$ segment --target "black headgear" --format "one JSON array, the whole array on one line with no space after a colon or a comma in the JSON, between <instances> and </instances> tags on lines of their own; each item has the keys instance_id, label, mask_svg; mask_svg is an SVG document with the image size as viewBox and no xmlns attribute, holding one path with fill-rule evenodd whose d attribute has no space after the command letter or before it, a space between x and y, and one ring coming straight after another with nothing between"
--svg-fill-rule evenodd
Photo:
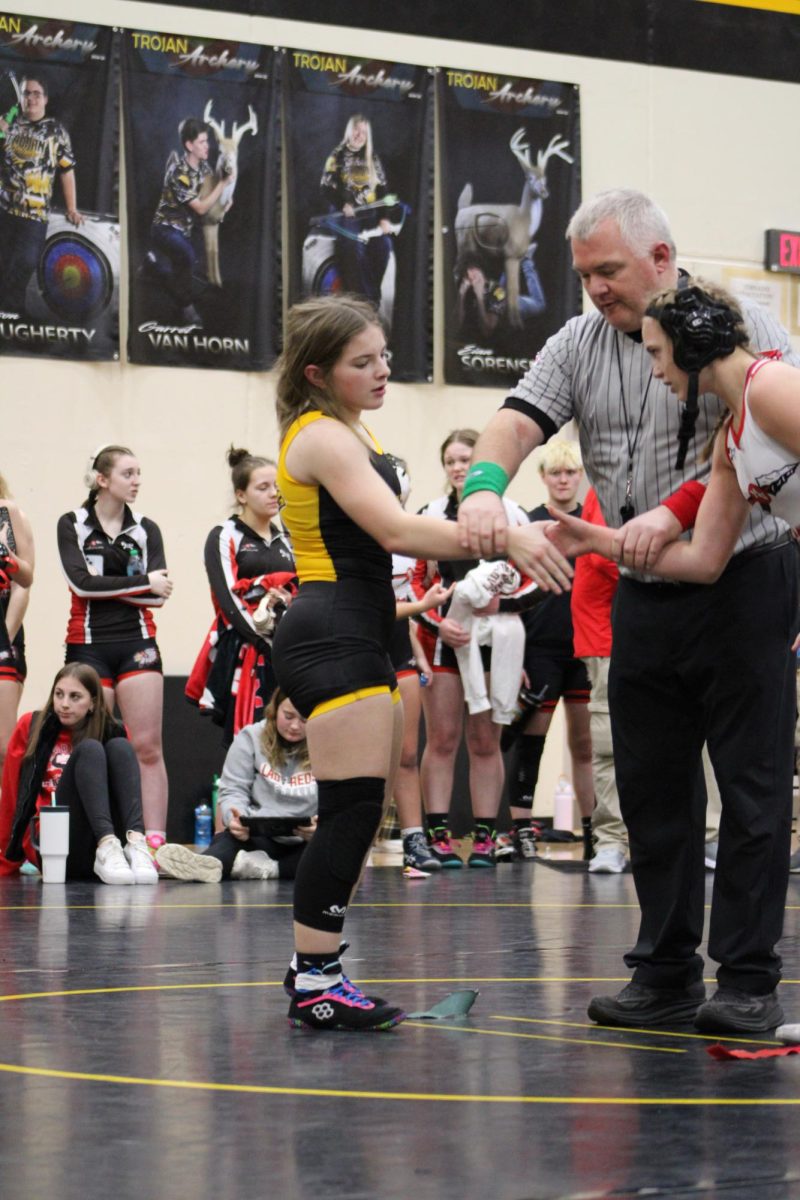
<instances>
[{"instance_id":1,"label":"black headgear","mask_svg":"<svg viewBox=\"0 0 800 1200\"><path fill-rule=\"evenodd\" d=\"M688 374L697 373L716 359L730 355L741 341L739 331L741 316L726 304L715 300L697 286L689 286L678 291L673 302L664 306L658 314L657 319L673 343L673 357L676 365Z\"/></svg>"},{"instance_id":2,"label":"black headgear","mask_svg":"<svg viewBox=\"0 0 800 1200\"><path fill-rule=\"evenodd\" d=\"M673 344L673 357L675 364L689 375L687 399L682 412L678 438L676 469L683 469L689 443L693 437L698 413L698 377L701 370L715 360L730 355L742 341L740 315L725 303L715 300L697 286L687 286L686 276L681 276L674 302L646 314L657 319Z\"/></svg>"}]
</instances>

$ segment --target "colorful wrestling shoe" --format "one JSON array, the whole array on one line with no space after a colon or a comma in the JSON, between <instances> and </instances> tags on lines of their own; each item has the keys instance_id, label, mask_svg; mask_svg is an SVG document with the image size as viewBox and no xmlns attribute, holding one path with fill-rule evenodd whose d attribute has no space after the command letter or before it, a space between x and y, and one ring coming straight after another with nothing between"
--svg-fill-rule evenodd
<instances>
[{"instance_id":1,"label":"colorful wrestling shoe","mask_svg":"<svg viewBox=\"0 0 800 1200\"><path fill-rule=\"evenodd\" d=\"M405 1020L406 1015L402 1010L374 997L368 997L343 975L338 983L315 991L296 991L291 1001L288 1016L289 1023L292 1028L309 1028L318 1030L359 1031L386 1031Z\"/></svg>"},{"instance_id":2,"label":"colorful wrestling shoe","mask_svg":"<svg viewBox=\"0 0 800 1200\"><path fill-rule=\"evenodd\" d=\"M147 849L153 861L157 863L156 855L159 848L166 844L166 839L159 834L151 834L146 836L145 841Z\"/></svg>"},{"instance_id":3,"label":"colorful wrestling shoe","mask_svg":"<svg viewBox=\"0 0 800 1200\"><path fill-rule=\"evenodd\" d=\"M496 866L495 847L495 841L491 832L484 828L479 827L474 834L473 847L467 862L468 867L484 868Z\"/></svg>"},{"instance_id":4,"label":"colorful wrestling shoe","mask_svg":"<svg viewBox=\"0 0 800 1200\"><path fill-rule=\"evenodd\" d=\"M429 830L430 848L431 852L443 868L456 869L463 867L463 861L455 849L448 829L443 826Z\"/></svg>"},{"instance_id":5,"label":"colorful wrestling shoe","mask_svg":"<svg viewBox=\"0 0 800 1200\"><path fill-rule=\"evenodd\" d=\"M530 861L536 858L536 854L535 835L532 827L529 825L516 828L512 831L512 840L516 859L520 861Z\"/></svg>"},{"instance_id":6,"label":"colorful wrestling shoe","mask_svg":"<svg viewBox=\"0 0 800 1200\"><path fill-rule=\"evenodd\" d=\"M495 839L495 859L497 863L504 862L513 862L516 857L516 852L512 832L498 833Z\"/></svg>"},{"instance_id":7,"label":"colorful wrestling shoe","mask_svg":"<svg viewBox=\"0 0 800 1200\"><path fill-rule=\"evenodd\" d=\"M409 834L403 838L403 865L424 872L441 870L442 864L429 848L427 840L423 832L420 830Z\"/></svg>"},{"instance_id":8,"label":"colorful wrestling shoe","mask_svg":"<svg viewBox=\"0 0 800 1200\"><path fill-rule=\"evenodd\" d=\"M297 975L296 962L296 955L295 955L283 981L283 989L290 998L293 998L299 994L296 988L296 979ZM342 974L342 985L346 988L351 988L356 992L360 991L357 986L353 984ZM341 957L349 947L349 943L345 941L341 941L339 949L339 956ZM385 1002L382 998L373 996L372 999L376 1004L384 1004Z\"/></svg>"}]
</instances>

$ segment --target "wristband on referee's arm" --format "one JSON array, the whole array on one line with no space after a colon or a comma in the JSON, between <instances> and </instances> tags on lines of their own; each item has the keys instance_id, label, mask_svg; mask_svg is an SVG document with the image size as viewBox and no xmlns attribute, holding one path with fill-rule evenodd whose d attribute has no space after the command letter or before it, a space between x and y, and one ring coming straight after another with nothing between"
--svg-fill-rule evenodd
<instances>
[{"instance_id":1,"label":"wristband on referee's arm","mask_svg":"<svg viewBox=\"0 0 800 1200\"><path fill-rule=\"evenodd\" d=\"M489 461L474 463L467 474L461 498L463 500L469 495L481 491L489 491L502 496L509 482L509 476L504 469L497 464Z\"/></svg>"},{"instance_id":2,"label":"wristband on referee's arm","mask_svg":"<svg viewBox=\"0 0 800 1200\"><path fill-rule=\"evenodd\" d=\"M663 506L669 509L679 522L684 531L692 528L695 522L698 510L706 490L706 485L696 480L686 481L674 494L661 502Z\"/></svg>"}]
</instances>

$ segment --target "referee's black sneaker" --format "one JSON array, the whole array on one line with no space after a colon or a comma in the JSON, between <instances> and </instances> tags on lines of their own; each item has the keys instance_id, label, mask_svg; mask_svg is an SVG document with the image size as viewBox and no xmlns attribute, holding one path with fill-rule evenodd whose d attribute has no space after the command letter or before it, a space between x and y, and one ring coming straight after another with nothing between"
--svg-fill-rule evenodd
<instances>
[{"instance_id":1,"label":"referee's black sneaker","mask_svg":"<svg viewBox=\"0 0 800 1200\"><path fill-rule=\"evenodd\" d=\"M734 988L720 987L713 996L699 1008L694 1021L695 1027L702 1032L716 1033L731 1032L737 1033L764 1032L775 1028L784 1022L784 1012L779 1002L775 991L765 994L751 994Z\"/></svg>"},{"instance_id":2,"label":"referee's black sneaker","mask_svg":"<svg viewBox=\"0 0 800 1200\"><path fill-rule=\"evenodd\" d=\"M701 981L682 988L664 989L631 982L615 996L597 996L592 999L587 1010L590 1018L601 1025L644 1027L690 1022L705 999L705 987Z\"/></svg>"}]
</instances>

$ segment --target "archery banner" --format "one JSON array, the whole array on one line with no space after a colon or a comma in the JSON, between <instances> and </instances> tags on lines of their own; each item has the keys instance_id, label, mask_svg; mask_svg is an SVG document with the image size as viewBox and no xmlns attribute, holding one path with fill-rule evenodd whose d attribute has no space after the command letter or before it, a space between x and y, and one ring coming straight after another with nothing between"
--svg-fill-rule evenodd
<instances>
[{"instance_id":1,"label":"archery banner","mask_svg":"<svg viewBox=\"0 0 800 1200\"><path fill-rule=\"evenodd\" d=\"M512 384L525 372L546 339L581 309L580 290L564 235L568 220L580 203L580 150L579 91L577 85L502 77L497 74L441 68L438 73L445 313L445 378L447 383L499 388Z\"/></svg>"},{"instance_id":2,"label":"archery banner","mask_svg":"<svg viewBox=\"0 0 800 1200\"><path fill-rule=\"evenodd\" d=\"M199 366L251 370L268 369L275 359L279 318L279 117L275 51L261 46L208 40L169 33L129 31L123 39L123 84L130 267L128 353L131 361L158 365Z\"/></svg>"},{"instance_id":3,"label":"archery banner","mask_svg":"<svg viewBox=\"0 0 800 1200\"><path fill-rule=\"evenodd\" d=\"M430 380L432 368L431 208L433 157L433 77L427 68L330 53L287 50L285 109L287 149L287 197L290 303L311 295L353 293L366 297L378 308L386 329L394 379L409 381Z\"/></svg>"},{"instance_id":4,"label":"archery banner","mask_svg":"<svg viewBox=\"0 0 800 1200\"><path fill-rule=\"evenodd\" d=\"M110 28L62 20L0 13L0 353L88 360L109 360L119 358L118 298L119 294L118 140L116 93L118 84L116 36Z\"/></svg>"}]
</instances>

